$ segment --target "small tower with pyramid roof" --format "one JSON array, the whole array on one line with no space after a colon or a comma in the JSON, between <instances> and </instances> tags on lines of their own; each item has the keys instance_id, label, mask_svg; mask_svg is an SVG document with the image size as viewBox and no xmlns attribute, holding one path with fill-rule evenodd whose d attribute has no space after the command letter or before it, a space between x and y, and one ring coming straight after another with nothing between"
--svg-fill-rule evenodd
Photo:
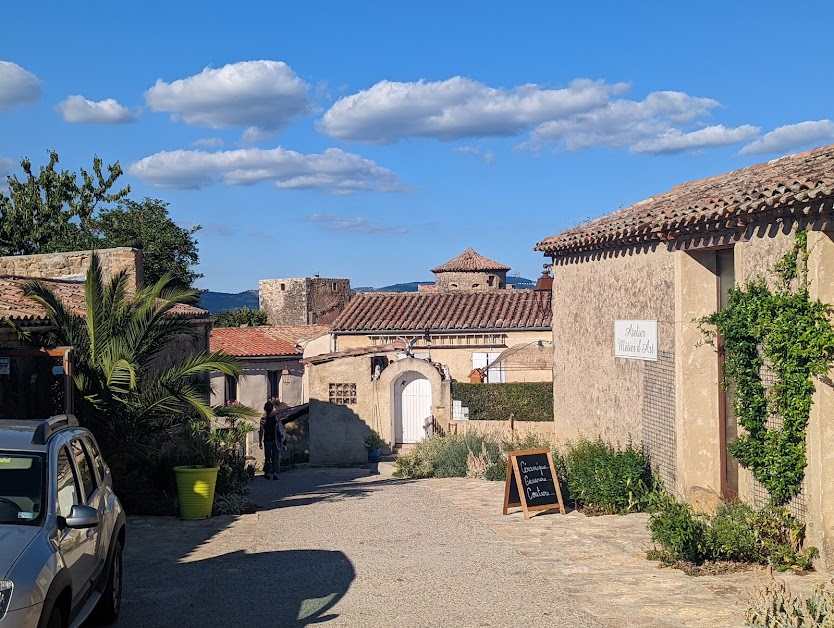
<instances>
[{"instance_id":1,"label":"small tower with pyramid roof","mask_svg":"<svg viewBox=\"0 0 834 628\"><path fill-rule=\"evenodd\" d=\"M480 255L471 247L453 259L431 270L435 274L436 292L463 291L484 291L501 290L506 288L506 274L511 268Z\"/></svg>"}]
</instances>

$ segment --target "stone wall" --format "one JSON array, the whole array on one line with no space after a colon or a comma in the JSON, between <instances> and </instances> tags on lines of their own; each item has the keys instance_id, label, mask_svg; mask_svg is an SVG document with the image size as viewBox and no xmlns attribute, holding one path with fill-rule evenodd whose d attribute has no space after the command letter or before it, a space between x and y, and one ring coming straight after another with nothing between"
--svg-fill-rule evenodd
<instances>
[{"instance_id":1,"label":"stone wall","mask_svg":"<svg viewBox=\"0 0 834 628\"><path fill-rule=\"evenodd\" d=\"M326 324L331 323L346 306L350 298L350 279L326 278L312 278L278 279L260 280L259 285L259 307L266 312L270 325L303 325L315 323Z\"/></svg>"},{"instance_id":2,"label":"stone wall","mask_svg":"<svg viewBox=\"0 0 834 628\"><path fill-rule=\"evenodd\" d=\"M461 434L474 433L488 435L501 440L523 439L529 436L535 436L550 443L554 441L554 430L552 422L535 422L515 421L514 426L514 433L510 428L510 421L451 420L449 432L453 434Z\"/></svg>"},{"instance_id":3,"label":"stone wall","mask_svg":"<svg viewBox=\"0 0 834 628\"><path fill-rule=\"evenodd\" d=\"M0 275L11 275L52 279L83 279L89 266L92 251L76 251L71 252L0 257ZM142 255L140 250L126 247L97 250L106 278L127 269L133 289L143 282L143 274Z\"/></svg>"},{"instance_id":4,"label":"stone wall","mask_svg":"<svg viewBox=\"0 0 834 628\"><path fill-rule=\"evenodd\" d=\"M439 292L458 291L475 291L498 290L506 288L506 271L478 271L476 272L439 272L435 274L436 280L436 290Z\"/></svg>"}]
</instances>

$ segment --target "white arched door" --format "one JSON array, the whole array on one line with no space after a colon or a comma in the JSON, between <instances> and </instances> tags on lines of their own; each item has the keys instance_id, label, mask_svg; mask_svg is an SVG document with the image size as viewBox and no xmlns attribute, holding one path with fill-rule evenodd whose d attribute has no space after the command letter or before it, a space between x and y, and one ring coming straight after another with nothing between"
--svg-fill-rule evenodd
<instances>
[{"instance_id":1,"label":"white arched door","mask_svg":"<svg viewBox=\"0 0 834 628\"><path fill-rule=\"evenodd\" d=\"M410 370L394 380L394 431L396 444L411 444L419 442L431 433L432 425L431 398L431 385L428 379L419 373Z\"/></svg>"}]
</instances>

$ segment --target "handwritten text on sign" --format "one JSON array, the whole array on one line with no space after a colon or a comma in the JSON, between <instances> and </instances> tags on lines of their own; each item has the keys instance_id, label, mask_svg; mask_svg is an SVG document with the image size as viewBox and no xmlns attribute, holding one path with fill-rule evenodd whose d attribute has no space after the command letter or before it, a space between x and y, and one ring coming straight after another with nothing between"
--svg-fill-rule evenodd
<instances>
[{"instance_id":1,"label":"handwritten text on sign","mask_svg":"<svg viewBox=\"0 0 834 628\"><path fill-rule=\"evenodd\" d=\"M531 464L522 459L518 462L525 488L526 495L528 502L535 499L555 496L555 494L548 489L552 486L554 479L549 475L550 468L546 461L542 464ZM531 476L531 474L539 474L535 476Z\"/></svg>"},{"instance_id":2,"label":"handwritten text on sign","mask_svg":"<svg viewBox=\"0 0 834 628\"><path fill-rule=\"evenodd\" d=\"M617 320L613 323L615 327L614 342L614 357L633 359L657 361L657 320Z\"/></svg>"}]
</instances>

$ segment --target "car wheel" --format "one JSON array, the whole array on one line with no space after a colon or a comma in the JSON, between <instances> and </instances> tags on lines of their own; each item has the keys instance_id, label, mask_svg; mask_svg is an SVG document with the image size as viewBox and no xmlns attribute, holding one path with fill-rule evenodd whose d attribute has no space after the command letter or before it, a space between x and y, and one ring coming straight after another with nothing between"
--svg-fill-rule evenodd
<instances>
[{"instance_id":1,"label":"car wheel","mask_svg":"<svg viewBox=\"0 0 834 628\"><path fill-rule=\"evenodd\" d=\"M108 624L113 623L118 617L120 609L123 584L123 562L122 558L123 550L121 542L117 540L115 544L109 572L107 577L107 581L101 597L94 611L93 617L97 622Z\"/></svg>"}]
</instances>

